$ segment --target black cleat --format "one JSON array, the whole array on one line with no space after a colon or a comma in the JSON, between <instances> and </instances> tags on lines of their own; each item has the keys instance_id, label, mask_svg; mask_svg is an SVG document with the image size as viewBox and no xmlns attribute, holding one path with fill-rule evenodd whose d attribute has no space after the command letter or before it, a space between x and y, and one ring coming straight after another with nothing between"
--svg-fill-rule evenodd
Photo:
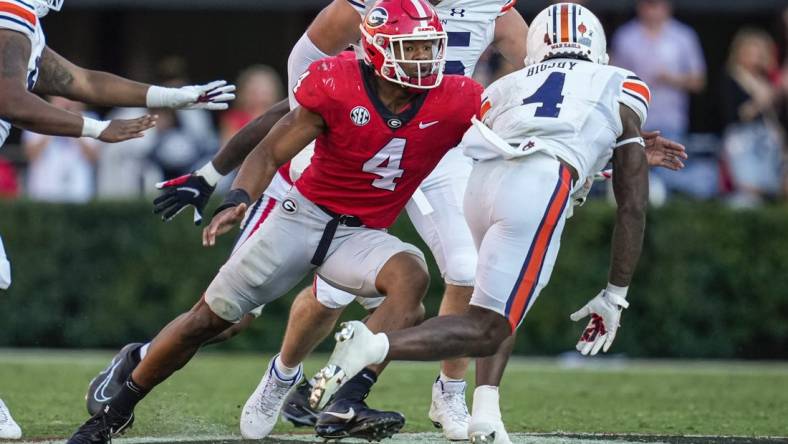
<instances>
[{"instance_id":1,"label":"black cleat","mask_svg":"<svg viewBox=\"0 0 788 444\"><path fill-rule=\"evenodd\" d=\"M111 442L112 437L118 436L131 427L134 421L134 414L124 415L120 414L107 405L100 411L94 415L77 430L68 441L67 444L105 444Z\"/></svg>"},{"instance_id":2,"label":"black cleat","mask_svg":"<svg viewBox=\"0 0 788 444\"><path fill-rule=\"evenodd\" d=\"M312 387L308 381L304 381L296 387L286 399L281 414L282 418L290 422L297 427L315 427L320 412L310 407L308 400Z\"/></svg>"},{"instance_id":3,"label":"black cleat","mask_svg":"<svg viewBox=\"0 0 788 444\"><path fill-rule=\"evenodd\" d=\"M109 365L91 380L85 397L87 409L90 415L96 415L111 398L117 393L139 363L138 354L133 352L140 349L144 344L140 343L131 343L123 347L113 358Z\"/></svg>"},{"instance_id":4,"label":"black cleat","mask_svg":"<svg viewBox=\"0 0 788 444\"><path fill-rule=\"evenodd\" d=\"M405 425L405 417L397 412L380 411L369 408L364 401L340 399L331 403L319 414L315 430L318 436L327 439L357 438L369 441L378 441L393 436Z\"/></svg>"}]
</instances>

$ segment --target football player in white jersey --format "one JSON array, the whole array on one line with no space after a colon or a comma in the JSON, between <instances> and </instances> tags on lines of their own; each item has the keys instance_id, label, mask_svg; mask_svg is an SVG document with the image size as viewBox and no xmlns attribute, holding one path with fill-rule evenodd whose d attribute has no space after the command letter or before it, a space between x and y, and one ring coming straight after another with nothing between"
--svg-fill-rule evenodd
<instances>
[{"instance_id":1,"label":"football player in white jersey","mask_svg":"<svg viewBox=\"0 0 788 444\"><path fill-rule=\"evenodd\" d=\"M608 350L616 335L622 309L630 305L625 298L642 248L648 192L648 163L640 130L647 116L650 93L648 87L631 72L607 65L605 30L590 10L575 4L563 3L546 8L532 21L528 39L528 66L495 82L485 92L481 122L475 120L463 141L465 153L475 161L465 197L465 215L479 253L475 288L467 314L435 317L414 328L373 335L362 322L346 322L337 336L338 343L327 365L318 375L311 401L320 406L346 381L367 366L390 360L433 360L467 356L490 356L517 328L551 276L573 192L612 159L614 190L618 206L612 239L610 272L607 285L590 302L569 317L573 320L591 318L576 347L584 355ZM486 406L498 404L498 392L475 392L473 410L487 421L472 421L468 430L471 442L509 442L496 431L500 417L491 417Z\"/></svg>"},{"instance_id":2,"label":"football player in white jersey","mask_svg":"<svg viewBox=\"0 0 788 444\"><path fill-rule=\"evenodd\" d=\"M464 221L460 199L464 192L471 166L470 160L456 150L448 154L406 208L421 236L429 245L446 281L446 288L440 314L459 314L465 310L471 295L476 257L471 235ZM523 66L526 49L524 37L528 29L523 19L513 7L515 1L497 0L443 0L433 1L449 36L446 72L471 75L482 52L492 43L514 66ZM235 168L287 108L284 102L240 131L213 160L194 173L163 183L166 193L158 199L157 210L168 220L189 205L195 206L195 219L199 219L216 182ZM355 299L353 295L333 288L318 277L314 286L301 292L292 306L288 328L280 355L273 360L280 374L289 374L329 332L345 307ZM291 91L300 75L311 62L339 52L359 39L358 25L363 14L374 1L334 0L318 16L292 50L288 63ZM434 384L430 418L451 439L467 439L468 414L464 396L467 358L443 362L440 375ZM112 396L147 350L144 344L128 344L92 383L87 396L89 412L96 412L102 400ZM249 211L236 247L251 235L282 197L305 164L296 159L290 173L281 170L263 196ZM296 424L314 425L317 415L306 404L307 385L303 385L284 407L283 415ZM499 380L511 348L513 337L501 349L500 357L481 359L477 367L477 381ZM260 438L271 431L277 415L243 413L241 430L248 438ZM372 370L357 378L359 396L366 395L378 372ZM231 328L214 341L227 339L249 324L253 316L247 315L242 322ZM676 150L681 156L681 148L662 140L655 151ZM354 418L329 427L350 428L359 425ZM374 309L382 300L359 300L367 309ZM200 189L198 197L184 189ZM244 412L260 412L250 408ZM298 105L291 97L291 106Z\"/></svg>"},{"instance_id":3,"label":"football player in white jersey","mask_svg":"<svg viewBox=\"0 0 788 444\"><path fill-rule=\"evenodd\" d=\"M92 119L53 106L35 94L62 96L78 101L101 106L145 106L149 107L225 109L228 101L233 99L234 86L222 81L202 85L179 88L164 88L136 82L104 72L83 69L68 61L47 46L41 20L50 10L59 11L64 0L0 0L0 148L5 143L12 125L27 130L50 135L96 138L105 142L117 142L143 136L144 131L155 125L156 116L146 115L135 119L104 121ZM0 400L0 438L19 438L22 434L4 404ZM10 265L0 242L0 288L7 288L11 282Z\"/></svg>"}]
</instances>

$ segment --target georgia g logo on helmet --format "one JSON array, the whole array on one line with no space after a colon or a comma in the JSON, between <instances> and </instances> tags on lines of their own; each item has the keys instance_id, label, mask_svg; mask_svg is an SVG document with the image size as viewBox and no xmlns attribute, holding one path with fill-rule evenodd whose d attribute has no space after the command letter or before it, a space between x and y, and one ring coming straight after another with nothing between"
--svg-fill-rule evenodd
<instances>
[{"instance_id":1,"label":"georgia g logo on helmet","mask_svg":"<svg viewBox=\"0 0 788 444\"><path fill-rule=\"evenodd\" d=\"M382 7L375 7L367 16L366 20L368 28L377 28L387 23L389 15L386 9Z\"/></svg>"}]
</instances>

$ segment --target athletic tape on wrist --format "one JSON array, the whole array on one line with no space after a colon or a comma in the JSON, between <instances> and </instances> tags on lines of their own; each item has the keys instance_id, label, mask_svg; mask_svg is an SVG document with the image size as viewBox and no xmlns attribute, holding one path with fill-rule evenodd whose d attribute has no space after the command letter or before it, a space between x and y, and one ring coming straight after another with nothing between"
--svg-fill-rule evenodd
<instances>
[{"instance_id":1,"label":"athletic tape on wrist","mask_svg":"<svg viewBox=\"0 0 788 444\"><path fill-rule=\"evenodd\" d=\"M224 176L220 173L216 169L210 160L209 162L195 172L196 175L203 177L210 186L215 187L218 182Z\"/></svg>"},{"instance_id":2,"label":"athletic tape on wrist","mask_svg":"<svg viewBox=\"0 0 788 444\"><path fill-rule=\"evenodd\" d=\"M83 117L82 137L98 138L105 129L110 125L111 121L101 121L85 117Z\"/></svg>"},{"instance_id":3,"label":"athletic tape on wrist","mask_svg":"<svg viewBox=\"0 0 788 444\"><path fill-rule=\"evenodd\" d=\"M644 148L646 146L645 141L642 137L634 137L617 142L614 146L616 148L632 143L640 145Z\"/></svg>"},{"instance_id":4,"label":"athletic tape on wrist","mask_svg":"<svg viewBox=\"0 0 788 444\"><path fill-rule=\"evenodd\" d=\"M172 108L172 92L178 89L156 86L150 86L146 94L146 106L149 108Z\"/></svg>"}]
</instances>

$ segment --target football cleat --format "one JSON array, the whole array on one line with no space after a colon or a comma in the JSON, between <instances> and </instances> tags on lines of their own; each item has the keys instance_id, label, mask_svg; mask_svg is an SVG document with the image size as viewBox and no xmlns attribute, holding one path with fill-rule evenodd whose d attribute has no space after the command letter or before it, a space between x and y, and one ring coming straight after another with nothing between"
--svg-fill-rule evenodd
<instances>
[{"instance_id":1,"label":"football cleat","mask_svg":"<svg viewBox=\"0 0 788 444\"><path fill-rule=\"evenodd\" d=\"M314 427L317 422L317 418L320 412L311 408L308 401L312 386L308 381L304 381L295 388L286 399L283 406L281 415L282 419L290 422L296 427Z\"/></svg>"},{"instance_id":2,"label":"football cleat","mask_svg":"<svg viewBox=\"0 0 788 444\"><path fill-rule=\"evenodd\" d=\"M470 419L470 415L467 408L465 397L466 381L454 381L444 382L439 379L433 384L432 391L432 401L429 413L429 417L435 427L441 429L445 437L450 440L468 440L468 426Z\"/></svg>"},{"instance_id":3,"label":"football cleat","mask_svg":"<svg viewBox=\"0 0 788 444\"><path fill-rule=\"evenodd\" d=\"M20 439L22 435L22 432L20 427L14 420L11 415L10 411L3 401L0 398L0 439Z\"/></svg>"},{"instance_id":4,"label":"football cleat","mask_svg":"<svg viewBox=\"0 0 788 444\"><path fill-rule=\"evenodd\" d=\"M365 402L359 400L339 399L330 404L319 414L315 428L316 434L325 439L357 438L369 441L379 441L392 436L401 430L405 423L405 417L397 412L379 411L368 407Z\"/></svg>"},{"instance_id":5,"label":"football cleat","mask_svg":"<svg viewBox=\"0 0 788 444\"><path fill-rule=\"evenodd\" d=\"M340 331L334 335L337 343L327 365L316 374L314 378L315 384L310 394L309 403L312 408L322 409L342 385L367 366L383 362L388 352L388 338L383 334L373 334L362 322L356 321L342 322Z\"/></svg>"},{"instance_id":6,"label":"football cleat","mask_svg":"<svg viewBox=\"0 0 788 444\"><path fill-rule=\"evenodd\" d=\"M139 343L130 343L123 347L113 358L107 367L91 380L85 397L87 410L91 416L101 411L105 403L121 390L120 389L129 377L140 361L136 352L145 344Z\"/></svg>"},{"instance_id":7,"label":"football cleat","mask_svg":"<svg viewBox=\"0 0 788 444\"><path fill-rule=\"evenodd\" d=\"M289 379L281 378L275 368L276 355L271 361L261 381L246 403L243 409L240 422L241 434L245 439L261 439L270 434L274 427L283 405L290 392L301 380L303 373L302 365L300 364L296 375Z\"/></svg>"},{"instance_id":8,"label":"football cleat","mask_svg":"<svg viewBox=\"0 0 788 444\"><path fill-rule=\"evenodd\" d=\"M67 444L105 444L111 442L111 439L122 434L131 427L134 421L134 416L133 412L127 415L120 414L108 405L105 405L99 412L94 415L77 430L68 441Z\"/></svg>"},{"instance_id":9,"label":"football cleat","mask_svg":"<svg viewBox=\"0 0 788 444\"><path fill-rule=\"evenodd\" d=\"M477 422L472 420L468 427L468 433L471 444L513 444L506 431L502 421Z\"/></svg>"}]
</instances>

